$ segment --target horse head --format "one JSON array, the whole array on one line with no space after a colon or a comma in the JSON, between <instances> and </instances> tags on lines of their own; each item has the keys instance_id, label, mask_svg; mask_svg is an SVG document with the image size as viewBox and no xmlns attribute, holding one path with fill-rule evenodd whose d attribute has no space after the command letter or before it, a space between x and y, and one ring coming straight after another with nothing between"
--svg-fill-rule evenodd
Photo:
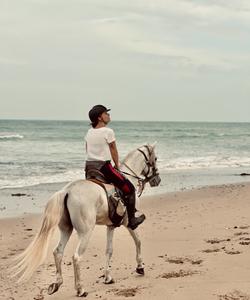
<instances>
[{"instance_id":1,"label":"horse head","mask_svg":"<svg viewBox=\"0 0 250 300\"><path fill-rule=\"evenodd\" d=\"M151 187L156 186L158 186L160 184L161 180L157 166L157 158L155 154L155 147L156 143L155 143L151 145L147 144L137 149L144 157L145 166L142 171L141 174L142 175L145 177L146 184L148 181Z\"/></svg>"},{"instance_id":2,"label":"horse head","mask_svg":"<svg viewBox=\"0 0 250 300\"><path fill-rule=\"evenodd\" d=\"M145 144L134 150L127 155L122 164L130 172L123 172L124 174L129 175L133 178L137 179L139 182L141 187L140 196L142 192L146 183L149 183L151 187L157 186L160 184L161 180L157 166L157 159L155 151L156 142L151 145L149 144Z\"/></svg>"}]
</instances>

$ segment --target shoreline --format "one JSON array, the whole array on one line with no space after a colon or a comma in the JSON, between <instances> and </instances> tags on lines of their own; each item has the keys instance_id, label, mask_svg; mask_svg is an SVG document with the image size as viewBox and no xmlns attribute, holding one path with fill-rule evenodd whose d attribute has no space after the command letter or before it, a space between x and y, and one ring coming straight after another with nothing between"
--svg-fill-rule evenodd
<instances>
[{"instance_id":1,"label":"shoreline","mask_svg":"<svg viewBox=\"0 0 250 300\"><path fill-rule=\"evenodd\" d=\"M181 191L199 189L205 187L211 187L221 185L250 183L250 176L241 176L239 172L245 172L247 171L241 168L233 171L229 169L207 170L197 170L189 171L191 170L171 172L161 174L162 181L159 187L152 188L147 184L142 197L158 196ZM0 199L0 218L16 217L28 214L37 214L42 213L45 205L52 194L65 186L69 181L61 181L63 182L43 183L29 186L4 188L0 190L1 194Z\"/></svg>"},{"instance_id":2,"label":"shoreline","mask_svg":"<svg viewBox=\"0 0 250 300\"><path fill-rule=\"evenodd\" d=\"M0 219L9 218L16 218L24 216L28 214L40 214L42 213L47 202L52 194L57 191L64 187L69 182L60 182L58 183L43 183L35 185L23 187L7 188L1 189L0 204ZM151 188L147 185L145 191L139 199L139 203L143 198L152 197L159 197L167 195L184 191L189 191L198 190L204 188L232 185L250 184L250 176L240 176L241 180L235 182L229 183L210 184L193 186L191 185L186 187L184 186L178 188L180 189L170 189L166 191L163 189Z\"/></svg>"},{"instance_id":3,"label":"shoreline","mask_svg":"<svg viewBox=\"0 0 250 300\"><path fill-rule=\"evenodd\" d=\"M63 182L61 183L55 183L41 184L19 188L7 188L1 190L0 203L0 219L8 217L16 217L28 214L37 214L42 213L45 206L51 195L55 192L60 189L68 183ZM15 196L17 194L22 194L19 196ZM14 197L12 194L15 194Z\"/></svg>"},{"instance_id":4,"label":"shoreline","mask_svg":"<svg viewBox=\"0 0 250 300\"><path fill-rule=\"evenodd\" d=\"M250 268L248 263L250 252L250 214L249 205L250 183L208 186L197 189L175 192L154 196L145 196L141 199L139 209L146 214L146 221L140 226L138 231L141 237L143 258L145 265L145 277L139 277L134 271L136 266L134 245L130 236L125 228L119 228L115 231L114 244L114 253L112 259L112 274L115 280L114 285L104 285L101 278L105 261L106 231L105 226L96 226L86 251L83 256L81 267L84 284L87 292L89 292L88 299L116 300L125 299L131 294L135 300L144 299L196 300L201 299L205 300L250 299ZM64 283L58 292L50 296L46 294L47 287L55 278L55 269L52 252L58 240L58 232L54 235L50 244L47 258L44 263L27 283L18 285L5 276L9 261L13 256L23 251L31 241L39 228L41 220L41 215L29 215L13 218L0 219L0 250L1 256L0 299L20 299L25 300L40 299L61 300L59 299L71 300L75 299L72 259L71 258L77 245L77 236L74 232L65 250L65 255L63 259L63 269Z\"/></svg>"},{"instance_id":5,"label":"shoreline","mask_svg":"<svg viewBox=\"0 0 250 300\"><path fill-rule=\"evenodd\" d=\"M176 192L184 190L196 189L201 187L228 184L246 183L250 182L249 170L246 168L234 168L222 169L206 169L184 170L177 170L160 173L162 181L158 187L152 188L147 184L144 191L143 196L154 195L159 195L171 192ZM24 204L22 213L27 213L39 212L39 207L44 204L50 195L64 186L68 183L74 180L63 180L65 181L34 184L25 186L15 187L6 187L0 189L0 218L4 217L7 211L9 216L16 216L15 211L21 211ZM23 200L29 200L30 199L34 209L32 211L32 206L28 206ZM27 195L14 196L10 196L13 194L25 194ZM85 179L82 177L76 177L75 180L76 180ZM249 176L241 176L242 172Z\"/></svg>"}]
</instances>

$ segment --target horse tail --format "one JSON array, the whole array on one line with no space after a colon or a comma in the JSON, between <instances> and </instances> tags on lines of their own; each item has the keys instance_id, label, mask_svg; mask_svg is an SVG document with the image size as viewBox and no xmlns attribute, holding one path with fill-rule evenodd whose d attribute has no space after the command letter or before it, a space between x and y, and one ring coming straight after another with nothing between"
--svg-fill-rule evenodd
<instances>
[{"instance_id":1,"label":"horse tail","mask_svg":"<svg viewBox=\"0 0 250 300\"><path fill-rule=\"evenodd\" d=\"M21 282L29 279L37 268L42 264L46 257L49 244L51 238L57 225L58 225L63 214L66 201L67 201L68 195L66 191L62 190L55 193L49 200L47 204L44 212L41 226L39 231L29 246L20 254L14 258L15 266L11 267L11 271L14 271L13 277L18 276L19 277L18 282Z\"/></svg>"}]
</instances>

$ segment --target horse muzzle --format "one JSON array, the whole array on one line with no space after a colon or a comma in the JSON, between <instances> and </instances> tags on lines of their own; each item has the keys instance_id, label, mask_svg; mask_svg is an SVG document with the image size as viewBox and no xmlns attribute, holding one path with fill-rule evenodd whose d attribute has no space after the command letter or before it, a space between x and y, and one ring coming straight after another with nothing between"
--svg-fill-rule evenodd
<instances>
[{"instance_id":1,"label":"horse muzzle","mask_svg":"<svg viewBox=\"0 0 250 300\"><path fill-rule=\"evenodd\" d=\"M149 183L151 187L154 187L159 185L161 181L161 179L159 175L160 174L155 174L157 175L153 175L149 180Z\"/></svg>"}]
</instances>

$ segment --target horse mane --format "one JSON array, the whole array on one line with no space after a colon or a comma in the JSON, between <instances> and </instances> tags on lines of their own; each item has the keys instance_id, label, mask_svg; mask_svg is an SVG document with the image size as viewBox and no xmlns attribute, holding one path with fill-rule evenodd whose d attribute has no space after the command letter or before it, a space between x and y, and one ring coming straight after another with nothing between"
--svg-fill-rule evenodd
<instances>
[{"instance_id":1,"label":"horse mane","mask_svg":"<svg viewBox=\"0 0 250 300\"><path fill-rule=\"evenodd\" d=\"M132 158L132 157L134 154L135 150L133 150L129 152L122 161L121 163L124 164L131 158Z\"/></svg>"},{"instance_id":2,"label":"horse mane","mask_svg":"<svg viewBox=\"0 0 250 300\"><path fill-rule=\"evenodd\" d=\"M145 143L144 144L129 152L122 161L121 163L124 164L130 159L132 159L133 156L136 151L141 148L146 146L150 146L149 144Z\"/></svg>"}]
</instances>

